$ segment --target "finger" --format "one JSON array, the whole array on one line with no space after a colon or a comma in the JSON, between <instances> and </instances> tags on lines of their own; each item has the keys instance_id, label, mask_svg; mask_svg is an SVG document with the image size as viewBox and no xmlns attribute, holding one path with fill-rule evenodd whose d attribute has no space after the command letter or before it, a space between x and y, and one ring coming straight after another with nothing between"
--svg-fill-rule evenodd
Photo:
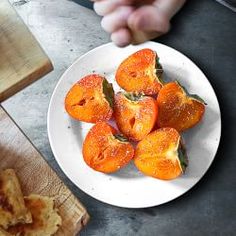
<instances>
[{"instance_id":1,"label":"finger","mask_svg":"<svg viewBox=\"0 0 236 236\"><path fill-rule=\"evenodd\" d=\"M101 0L100 1L96 1L94 4L94 8L95 12L99 15L104 16L112 12L117 8L121 6L131 5L133 1L133 0Z\"/></svg>"},{"instance_id":2,"label":"finger","mask_svg":"<svg viewBox=\"0 0 236 236\"><path fill-rule=\"evenodd\" d=\"M130 29L125 28L122 28L111 34L111 39L116 45L120 47L124 47L130 44L132 39L131 34L129 30Z\"/></svg>"},{"instance_id":3,"label":"finger","mask_svg":"<svg viewBox=\"0 0 236 236\"><path fill-rule=\"evenodd\" d=\"M132 40L131 39L131 44L135 45L143 43L147 41L158 37L164 33L156 32L153 31L153 32L136 31L131 30Z\"/></svg>"},{"instance_id":4,"label":"finger","mask_svg":"<svg viewBox=\"0 0 236 236\"><path fill-rule=\"evenodd\" d=\"M127 22L128 18L132 13L134 9L130 6L123 6L116 9L116 10L109 14L103 17L102 21L101 22L102 27L108 32L111 33L121 28L127 27Z\"/></svg>"},{"instance_id":5,"label":"finger","mask_svg":"<svg viewBox=\"0 0 236 236\"><path fill-rule=\"evenodd\" d=\"M142 6L133 12L130 16L128 20L128 26L133 30L138 30L147 32L151 32L156 31L154 32L165 33L169 31L170 25L168 16L157 7L153 6Z\"/></svg>"},{"instance_id":6,"label":"finger","mask_svg":"<svg viewBox=\"0 0 236 236\"><path fill-rule=\"evenodd\" d=\"M99 1L94 3L94 9L97 14L103 16L110 13L111 12L117 7L119 6L118 2L116 1L102 0L104 1Z\"/></svg>"}]
</instances>

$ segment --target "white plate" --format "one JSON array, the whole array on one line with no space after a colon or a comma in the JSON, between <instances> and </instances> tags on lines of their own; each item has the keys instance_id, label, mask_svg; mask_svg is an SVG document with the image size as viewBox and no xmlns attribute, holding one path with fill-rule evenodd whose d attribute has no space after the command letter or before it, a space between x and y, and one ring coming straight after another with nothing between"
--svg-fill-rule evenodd
<instances>
[{"instance_id":1,"label":"white plate","mask_svg":"<svg viewBox=\"0 0 236 236\"><path fill-rule=\"evenodd\" d=\"M52 150L59 165L64 172L73 183L86 193L99 200L106 203L122 207L135 208L139 208L155 206L165 203L178 197L183 194L195 185L202 177L208 169L214 158L219 144L221 132L221 119L219 105L214 91L206 77L196 65L184 55L169 47L158 43L148 42L138 46L130 46L122 49L115 46L111 43L100 46L87 53L76 61L63 75L59 81L55 89L50 102L48 114L48 134ZM184 133L184 137L189 158L189 165L187 169L186 174L179 178L171 181L164 181L145 176L138 171L132 163L118 172L110 175L97 172L88 167L83 160L81 152L82 143L87 132L92 125L72 120L67 114L64 109L64 99L67 92L75 82L85 75L95 72L101 74L105 74L109 81L113 83L116 91L119 89L114 79L114 74L116 69L123 59L141 48L150 48L156 51L159 56L165 72L164 76L168 80L178 79L191 93L197 93L206 101L207 105L205 115L202 121L194 128Z\"/></svg>"}]
</instances>

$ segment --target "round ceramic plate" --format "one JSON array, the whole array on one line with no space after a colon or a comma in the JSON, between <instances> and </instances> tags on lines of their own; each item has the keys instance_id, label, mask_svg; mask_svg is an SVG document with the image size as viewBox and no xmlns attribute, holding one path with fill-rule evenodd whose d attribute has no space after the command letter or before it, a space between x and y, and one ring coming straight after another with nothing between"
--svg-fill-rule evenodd
<instances>
[{"instance_id":1,"label":"round ceramic plate","mask_svg":"<svg viewBox=\"0 0 236 236\"><path fill-rule=\"evenodd\" d=\"M193 187L202 177L206 173L214 158L219 144L221 132L221 119L219 105L214 91L206 77L198 67L189 59L179 52L167 46L158 43L150 42L145 43L145 44L123 48L119 48L111 43L100 46L87 53L77 60L63 75L59 81L55 89L50 102L48 114L48 134L52 150L58 163L63 171L73 183L86 193L99 200L106 203L122 207L135 208L139 208L155 206L165 203L180 196ZM68 91L74 83L84 76L91 73L97 73L105 76L113 85L116 91L120 90L114 79L115 72L121 61L131 54L142 48L151 48L157 52L164 70L164 78L166 81L177 80L188 89L190 93L196 93L204 99L207 104L204 117L198 125L183 134L189 159L189 165L184 175L172 181L164 181L145 176L136 169L132 162L127 166L116 173L112 174L105 174L95 171L87 166L84 161L82 155L82 144L85 137L92 124L75 121L69 117L64 108L64 99Z\"/></svg>"}]
</instances>

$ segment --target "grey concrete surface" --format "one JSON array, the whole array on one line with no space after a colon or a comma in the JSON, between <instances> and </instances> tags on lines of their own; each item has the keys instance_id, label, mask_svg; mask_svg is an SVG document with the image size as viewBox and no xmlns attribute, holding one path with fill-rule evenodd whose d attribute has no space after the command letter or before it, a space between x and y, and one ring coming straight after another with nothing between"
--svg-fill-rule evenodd
<instances>
[{"instance_id":1,"label":"grey concrete surface","mask_svg":"<svg viewBox=\"0 0 236 236\"><path fill-rule=\"evenodd\" d=\"M40 42L52 60L55 70L51 73L3 103L4 107L19 125L65 182L87 208L91 216L91 221L81 234L88 236L99 235L103 236L130 235L151 236L156 235L161 236L230 235L235 235L236 227L236 147L235 143L236 137L236 105L235 101L236 95L236 14L214 1L198 0L191 0L177 16L173 19L172 30L169 34L159 39L159 41L175 48L190 57L204 72L212 84L218 96L221 108L223 129L221 143L213 165L201 181L191 190L183 196L167 204L154 208L134 210L118 208L100 202L87 195L74 186L61 171L54 159L48 142L46 126L46 115L50 97L58 80L67 67L77 58L84 53L93 48L109 41L109 36L101 28L99 23L100 19L94 12L78 5L72 1L66 0L11 0L19 13Z\"/></svg>"}]
</instances>

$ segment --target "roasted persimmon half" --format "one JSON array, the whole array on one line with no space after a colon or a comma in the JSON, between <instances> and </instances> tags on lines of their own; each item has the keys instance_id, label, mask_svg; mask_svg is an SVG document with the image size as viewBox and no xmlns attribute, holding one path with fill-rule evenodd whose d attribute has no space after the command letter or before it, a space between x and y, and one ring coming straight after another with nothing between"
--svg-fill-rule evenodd
<instances>
[{"instance_id":1,"label":"roasted persimmon half","mask_svg":"<svg viewBox=\"0 0 236 236\"><path fill-rule=\"evenodd\" d=\"M158 113L156 101L154 98L140 94L128 93L124 93L120 92L115 95L114 116L117 125L119 129L125 136L134 141L138 141L142 139L151 132L156 122L157 117Z\"/></svg>"},{"instance_id":2,"label":"roasted persimmon half","mask_svg":"<svg viewBox=\"0 0 236 236\"><path fill-rule=\"evenodd\" d=\"M75 119L78 120L91 123L95 123L99 121L104 121L110 119L113 113L113 105L114 93L112 85L102 76L96 74L92 74L84 77L75 84L69 91L66 96L65 101L65 108L68 114Z\"/></svg>"},{"instance_id":3,"label":"roasted persimmon half","mask_svg":"<svg viewBox=\"0 0 236 236\"><path fill-rule=\"evenodd\" d=\"M163 83L161 77L163 72L162 67L159 62L159 58L156 52L150 49L143 49L138 51L131 55L122 62L119 66L117 70L115 78L119 86L128 92L142 92L147 95L154 95L158 93L161 88Z\"/></svg>"},{"instance_id":4,"label":"roasted persimmon half","mask_svg":"<svg viewBox=\"0 0 236 236\"><path fill-rule=\"evenodd\" d=\"M199 96L195 95L189 94L185 88L180 85L177 81L165 84L158 94L157 101L158 109L159 113L158 118L158 123L157 121L159 127L170 127L174 128L179 131L183 131L192 127L196 125L202 118L204 114L205 110L205 104L203 100Z\"/></svg>"},{"instance_id":5,"label":"roasted persimmon half","mask_svg":"<svg viewBox=\"0 0 236 236\"><path fill-rule=\"evenodd\" d=\"M152 132L148 135L141 141L137 145L135 153L134 162L137 168L146 175L156 178L164 180L169 180L174 179L181 175L185 170L187 166L187 159L186 152L183 146L181 137L177 130L173 128L162 128Z\"/></svg>"},{"instance_id":6,"label":"roasted persimmon half","mask_svg":"<svg viewBox=\"0 0 236 236\"><path fill-rule=\"evenodd\" d=\"M105 122L98 122L91 128L86 137L83 144L83 152L82 150L84 160L88 166L97 171L105 173L111 173L117 171L126 165L130 162L134 155L134 149L132 145L115 129L110 125Z\"/></svg>"}]
</instances>

